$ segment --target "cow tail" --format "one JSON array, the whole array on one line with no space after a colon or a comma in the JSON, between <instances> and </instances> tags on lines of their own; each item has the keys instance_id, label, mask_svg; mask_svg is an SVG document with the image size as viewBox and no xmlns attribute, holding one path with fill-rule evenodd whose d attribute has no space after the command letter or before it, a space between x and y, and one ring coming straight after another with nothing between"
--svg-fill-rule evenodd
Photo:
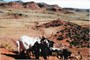
<instances>
[{"instance_id":1,"label":"cow tail","mask_svg":"<svg viewBox=\"0 0 90 60\"><path fill-rule=\"evenodd\" d=\"M20 52L20 41L18 40L16 41L12 40L12 42L16 45L18 53Z\"/></svg>"}]
</instances>

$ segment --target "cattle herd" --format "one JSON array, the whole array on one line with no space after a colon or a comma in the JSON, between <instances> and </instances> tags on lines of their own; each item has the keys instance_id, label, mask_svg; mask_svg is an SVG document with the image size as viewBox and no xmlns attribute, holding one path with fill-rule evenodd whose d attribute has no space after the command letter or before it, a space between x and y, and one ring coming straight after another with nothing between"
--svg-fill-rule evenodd
<instances>
[{"instance_id":1,"label":"cattle herd","mask_svg":"<svg viewBox=\"0 0 90 60\"><path fill-rule=\"evenodd\" d=\"M31 59L30 55L31 57L31 55L35 56L35 59L39 59L40 55L41 56L45 59L47 59L47 57L52 56L57 56L57 58L67 60L68 58L71 54L71 52L66 48L61 49L59 48L54 47L55 43L51 40L49 40L43 36L41 37L31 37L27 36L22 36L18 41L17 39L16 44L18 48L18 54L20 55L24 55L28 56L24 58L29 59Z\"/></svg>"}]
</instances>

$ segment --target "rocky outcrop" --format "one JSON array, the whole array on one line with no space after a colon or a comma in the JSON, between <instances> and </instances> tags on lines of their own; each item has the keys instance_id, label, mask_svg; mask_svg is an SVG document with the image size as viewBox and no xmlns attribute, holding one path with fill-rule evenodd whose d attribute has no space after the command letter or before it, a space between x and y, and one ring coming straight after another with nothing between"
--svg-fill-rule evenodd
<instances>
[{"instance_id":1,"label":"rocky outcrop","mask_svg":"<svg viewBox=\"0 0 90 60\"><path fill-rule=\"evenodd\" d=\"M8 5L8 3L0 3L0 7L5 7L5 9Z\"/></svg>"},{"instance_id":2,"label":"rocky outcrop","mask_svg":"<svg viewBox=\"0 0 90 60\"><path fill-rule=\"evenodd\" d=\"M39 7L44 8L46 8L46 10L55 11L62 11L62 8L57 5L51 5L44 3L38 3Z\"/></svg>"},{"instance_id":3,"label":"rocky outcrop","mask_svg":"<svg viewBox=\"0 0 90 60\"><path fill-rule=\"evenodd\" d=\"M16 2L3 3L0 4L0 7L11 8L23 8L36 9L44 8L44 9L52 11L63 11L62 8L57 5L51 5L44 3L36 3L32 1L33 2L24 2L14 1Z\"/></svg>"},{"instance_id":4,"label":"rocky outcrop","mask_svg":"<svg viewBox=\"0 0 90 60\"><path fill-rule=\"evenodd\" d=\"M56 11L62 11L62 8L57 5L49 5L47 9L47 10Z\"/></svg>"},{"instance_id":5,"label":"rocky outcrop","mask_svg":"<svg viewBox=\"0 0 90 60\"><path fill-rule=\"evenodd\" d=\"M36 9L40 9L40 7L36 4L38 3L33 2L29 2L23 3L25 2L17 2L19 1L15 2L3 3L0 4L0 7L11 8L25 8Z\"/></svg>"},{"instance_id":6,"label":"rocky outcrop","mask_svg":"<svg viewBox=\"0 0 90 60\"><path fill-rule=\"evenodd\" d=\"M43 3L37 3L40 8L48 8L49 4Z\"/></svg>"},{"instance_id":7,"label":"rocky outcrop","mask_svg":"<svg viewBox=\"0 0 90 60\"><path fill-rule=\"evenodd\" d=\"M23 5L19 2L10 2L8 3L2 3L1 2L0 7L2 7L5 8L3 7L8 8L23 8Z\"/></svg>"},{"instance_id":8,"label":"rocky outcrop","mask_svg":"<svg viewBox=\"0 0 90 60\"><path fill-rule=\"evenodd\" d=\"M23 8L23 5L21 3L17 2L9 2L7 7L12 8Z\"/></svg>"},{"instance_id":9,"label":"rocky outcrop","mask_svg":"<svg viewBox=\"0 0 90 60\"><path fill-rule=\"evenodd\" d=\"M0 7L11 8L24 8L37 9L43 8L47 10L54 11L64 12L66 14L72 14L74 12L89 12L89 9L84 9L70 8L61 8L60 6L56 5L51 5L44 3L36 3L32 1L33 2L27 2L17 1L13 1L15 2L10 2L8 3L4 2L0 2ZM73 12L72 13L72 11L73 11Z\"/></svg>"},{"instance_id":10,"label":"rocky outcrop","mask_svg":"<svg viewBox=\"0 0 90 60\"><path fill-rule=\"evenodd\" d=\"M32 2L25 2L27 3L23 3L24 8L36 9L40 9L40 7L36 4L38 3Z\"/></svg>"},{"instance_id":11,"label":"rocky outcrop","mask_svg":"<svg viewBox=\"0 0 90 60\"><path fill-rule=\"evenodd\" d=\"M47 28L52 27L57 27L61 26L64 28L57 31L57 32L54 36L56 40L61 41L66 39L68 38L70 39L65 41L71 44L69 45L73 45L79 47L89 47L89 41L88 43L89 39L89 29L87 28L83 28L83 27L76 24L70 22L66 22L62 20L58 19L59 20L55 20L41 25L39 27Z\"/></svg>"}]
</instances>

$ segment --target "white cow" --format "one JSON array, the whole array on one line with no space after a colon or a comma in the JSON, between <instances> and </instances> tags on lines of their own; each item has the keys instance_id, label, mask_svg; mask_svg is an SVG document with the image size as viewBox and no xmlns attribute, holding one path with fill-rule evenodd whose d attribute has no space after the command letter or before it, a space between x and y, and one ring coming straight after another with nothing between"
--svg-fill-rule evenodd
<instances>
[{"instance_id":1,"label":"white cow","mask_svg":"<svg viewBox=\"0 0 90 60\"><path fill-rule=\"evenodd\" d=\"M62 49L58 48L57 48L54 47L49 49L53 50L60 50Z\"/></svg>"},{"instance_id":2,"label":"white cow","mask_svg":"<svg viewBox=\"0 0 90 60\"><path fill-rule=\"evenodd\" d=\"M21 52L21 49L25 51L26 50L33 46L35 42L36 42L40 43L41 39L40 37L31 37L27 36L23 36L18 40L16 42L18 48L18 52Z\"/></svg>"},{"instance_id":3,"label":"white cow","mask_svg":"<svg viewBox=\"0 0 90 60\"><path fill-rule=\"evenodd\" d=\"M22 50L26 51L27 50L34 45L35 42L41 43L41 41L44 37L45 39L46 37L41 35L41 37L31 37L24 35L23 37L22 35L20 39L16 41L16 44L18 48L18 50L17 48L18 52L22 52L20 51ZM48 45L49 44L47 40L46 38L45 40L45 41ZM53 32L50 37L47 38L50 38L53 36Z\"/></svg>"}]
</instances>

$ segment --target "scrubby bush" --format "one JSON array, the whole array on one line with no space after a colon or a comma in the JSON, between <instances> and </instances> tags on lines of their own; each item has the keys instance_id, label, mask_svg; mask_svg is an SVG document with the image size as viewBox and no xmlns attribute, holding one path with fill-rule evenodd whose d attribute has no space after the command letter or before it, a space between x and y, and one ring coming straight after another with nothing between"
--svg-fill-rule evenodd
<instances>
[{"instance_id":1,"label":"scrubby bush","mask_svg":"<svg viewBox=\"0 0 90 60\"><path fill-rule=\"evenodd\" d=\"M75 46L83 46L83 44L86 44L86 45L84 45L84 46L88 46L88 41L89 41L89 29L88 28L84 28L82 26L79 25L71 22L66 22L59 19L52 21L48 23L45 23L46 24L40 25L41 26L46 28L49 28L49 27L57 27L57 26L63 26L64 29L61 30L62 29L58 30L55 35L57 40L64 40L65 38L70 38L71 41L73 42L70 42L70 44L75 45ZM84 43L84 42L87 42L87 43ZM69 41L67 41L68 43ZM59 36L59 35L61 35ZM59 34L60 33L60 34ZM82 44L81 44L82 43Z\"/></svg>"},{"instance_id":2,"label":"scrubby bush","mask_svg":"<svg viewBox=\"0 0 90 60\"><path fill-rule=\"evenodd\" d=\"M73 41L69 43L71 44L69 45L72 45L76 46L78 44L74 41Z\"/></svg>"},{"instance_id":3,"label":"scrubby bush","mask_svg":"<svg viewBox=\"0 0 90 60\"><path fill-rule=\"evenodd\" d=\"M12 49L11 48L11 47L8 43L4 43L2 44L1 44L0 48Z\"/></svg>"},{"instance_id":4,"label":"scrubby bush","mask_svg":"<svg viewBox=\"0 0 90 60\"><path fill-rule=\"evenodd\" d=\"M65 41L70 43L70 41L68 40Z\"/></svg>"},{"instance_id":5,"label":"scrubby bush","mask_svg":"<svg viewBox=\"0 0 90 60\"><path fill-rule=\"evenodd\" d=\"M65 39L61 36L60 36L56 39L58 40L62 40Z\"/></svg>"},{"instance_id":6,"label":"scrubby bush","mask_svg":"<svg viewBox=\"0 0 90 60\"><path fill-rule=\"evenodd\" d=\"M21 17L28 17L28 15L20 13L18 13L8 12L7 15L10 16Z\"/></svg>"}]
</instances>

